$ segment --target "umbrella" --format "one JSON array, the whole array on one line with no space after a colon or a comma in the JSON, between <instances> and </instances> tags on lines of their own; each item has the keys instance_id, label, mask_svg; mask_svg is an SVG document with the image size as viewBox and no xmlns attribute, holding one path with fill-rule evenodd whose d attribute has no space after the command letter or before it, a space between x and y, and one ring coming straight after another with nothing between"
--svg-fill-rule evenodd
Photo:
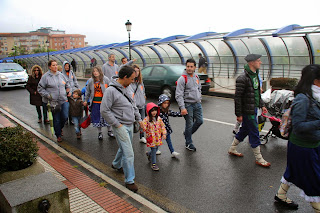
<instances>
[{"instance_id":1,"label":"umbrella","mask_svg":"<svg viewBox=\"0 0 320 213\"><path fill-rule=\"evenodd\" d=\"M48 102L47 106L48 110L48 114L50 125L50 127L52 135L54 135L54 128L53 121L53 117L51 109L51 105L49 101Z\"/></svg>"}]
</instances>

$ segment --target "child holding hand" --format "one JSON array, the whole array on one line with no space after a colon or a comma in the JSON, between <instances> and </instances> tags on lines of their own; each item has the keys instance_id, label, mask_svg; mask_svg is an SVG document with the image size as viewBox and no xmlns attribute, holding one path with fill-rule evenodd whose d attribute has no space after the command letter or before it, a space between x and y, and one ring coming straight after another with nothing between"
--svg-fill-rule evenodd
<instances>
[{"instance_id":1,"label":"child holding hand","mask_svg":"<svg viewBox=\"0 0 320 213\"><path fill-rule=\"evenodd\" d=\"M173 158L176 158L179 154L177 151L176 153L172 145L171 138L172 129L169 122L169 116L176 117L181 117L183 116L179 113L181 112L175 112L169 109L171 104L170 99L167 95L163 94L162 93L159 97L158 101L158 105L160 108L160 116L163 121L164 122L167 133L166 138L167 144Z\"/></svg>"},{"instance_id":2,"label":"child holding hand","mask_svg":"<svg viewBox=\"0 0 320 213\"><path fill-rule=\"evenodd\" d=\"M77 139L80 139L81 137L81 131L79 126L80 124L80 119L82 118L83 112L83 102L81 97L82 95L81 91L78 89L77 89L73 91L72 97L69 97L69 109L70 115L72 119L77 137Z\"/></svg>"},{"instance_id":3,"label":"child holding hand","mask_svg":"<svg viewBox=\"0 0 320 213\"><path fill-rule=\"evenodd\" d=\"M165 125L162 120L159 116L160 112L160 109L156 104L152 103L148 103L146 107L147 115L147 116L143 121L143 130L146 134L147 146L151 148L151 151L147 152L146 154L148 158L149 162L151 158L151 166L152 170L157 171L159 170L159 168L156 164L156 153L158 149L159 146L162 145L162 139L166 139L166 134L167 134L166 130Z\"/></svg>"}]
</instances>

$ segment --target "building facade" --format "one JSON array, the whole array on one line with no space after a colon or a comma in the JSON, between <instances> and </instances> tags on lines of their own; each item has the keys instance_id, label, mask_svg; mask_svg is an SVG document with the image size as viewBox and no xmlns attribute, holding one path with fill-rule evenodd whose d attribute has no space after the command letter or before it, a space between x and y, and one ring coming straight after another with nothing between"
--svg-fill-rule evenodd
<instances>
[{"instance_id":1,"label":"building facade","mask_svg":"<svg viewBox=\"0 0 320 213\"><path fill-rule=\"evenodd\" d=\"M49 47L49 49L59 50L63 50L77 48L86 47L85 39L86 35L76 34L65 34L65 31L58 30L54 30L50 27L45 27L47 28L42 27L36 31L34 31L27 33L0 33L0 55L8 55L13 52L18 49L16 48L23 49L25 54L32 54L35 49L43 48L46 49Z\"/></svg>"}]
</instances>

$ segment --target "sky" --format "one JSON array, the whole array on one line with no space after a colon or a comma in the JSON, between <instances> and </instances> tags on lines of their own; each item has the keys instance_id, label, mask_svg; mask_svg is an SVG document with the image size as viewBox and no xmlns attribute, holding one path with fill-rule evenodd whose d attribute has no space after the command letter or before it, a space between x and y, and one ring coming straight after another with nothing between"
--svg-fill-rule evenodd
<instances>
[{"instance_id":1,"label":"sky","mask_svg":"<svg viewBox=\"0 0 320 213\"><path fill-rule=\"evenodd\" d=\"M320 0L306 0L302 1L278 0L259 1L255 0L210 0L197 1L193 0L163 0L159 1L149 0L137 0L133 1L125 0L116 1L106 0L57 0L53 1L41 0L0 0L0 33L35 31L41 27L51 27L55 29L64 30L68 34L81 34L86 35L85 41L90 45L95 45L128 42L128 35L125 25L128 19L132 24L131 41L152 38L163 38L174 35L186 35L190 36L204 32L231 32L239 29L250 28L258 30L267 29L276 29L293 24L304 26L320 25Z\"/></svg>"}]
</instances>

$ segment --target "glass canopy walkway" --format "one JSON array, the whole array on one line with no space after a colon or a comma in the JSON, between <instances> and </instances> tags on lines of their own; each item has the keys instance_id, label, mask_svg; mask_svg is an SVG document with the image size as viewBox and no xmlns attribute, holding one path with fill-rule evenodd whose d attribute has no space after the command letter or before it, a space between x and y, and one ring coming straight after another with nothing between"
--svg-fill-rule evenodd
<instances>
[{"instance_id":1,"label":"glass canopy walkway","mask_svg":"<svg viewBox=\"0 0 320 213\"><path fill-rule=\"evenodd\" d=\"M219 77L228 78L234 78L242 72L245 62L244 57L250 53L262 54L261 59L263 63L260 72L261 78L267 80L273 77L288 77L299 78L301 69L308 64L320 64L320 25L312 26L289 25L278 29L270 29L258 30L247 28L224 33L214 32L204 32L192 36L182 35L175 35L164 38L150 38L138 41L131 41L131 53L132 57L137 59L136 63L143 67L152 64L162 63L169 64L184 64L188 58L194 58L197 62L199 52L205 57L208 63L208 73L211 78ZM121 63L121 57L129 57L129 46L127 41L122 43L114 43L106 45L100 45L74 49L26 55L16 56L15 59L23 60L27 63L29 68L35 64L39 65L46 69L49 55L50 59L55 59L60 65L66 60L70 62L74 59L77 63L77 71L83 72L86 68L90 68L90 62L93 57L97 60L97 65L102 66L107 60L108 54L113 53L116 57L117 63ZM2 60L11 60L15 57L9 57Z\"/></svg>"}]
</instances>

